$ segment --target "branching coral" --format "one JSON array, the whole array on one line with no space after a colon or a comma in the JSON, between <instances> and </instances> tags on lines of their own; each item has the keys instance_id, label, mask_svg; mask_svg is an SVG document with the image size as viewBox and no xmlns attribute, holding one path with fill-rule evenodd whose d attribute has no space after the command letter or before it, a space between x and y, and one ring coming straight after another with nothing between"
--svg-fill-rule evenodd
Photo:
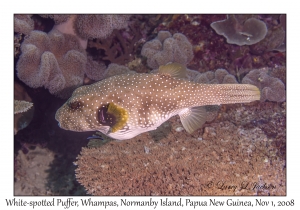
<instances>
[{"instance_id":1,"label":"branching coral","mask_svg":"<svg viewBox=\"0 0 300 210\"><path fill-rule=\"evenodd\" d=\"M44 86L45 88L49 89L50 93L63 98L69 97L70 93L77 87L83 83L84 72L87 61L85 51L80 46L75 36L63 34L56 30L53 30L48 34L38 31L32 31L27 39L25 39L21 46L22 53L17 64L17 74L20 79L30 87L35 88Z\"/></svg>"},{"instance_id":2,"label":"branching coral","mask_svg":"<svg viewBox=\"0 0 300 210\"><path fill-rule=\"evenodd\" d=\"M245 84L252 84L258 87L261 91L261 101L265 101L267 100L272 101L281 102L285 101L286 97L285 85L283 83L280 79L270 76L269 77L269 72L272 68L263 68L261 69L255 69L251 71L243 78L242 83Z\"/></svg>"},{"instance_id":3,"label":"branching coral","mask_svg":"<svg viewBox=\"0 0 300 210\"><path fill-rule=\"evenodd\" d=\"M246 20L247 21L241 23L235 16L236 15L228 15L228 19L220 21L212 22L211 27L220 35L224 35L222 36L226 37L228 43L232 44L243 45L251 45L256 43L264 39L267 33L267 27L265 23L255 18L250 18Z\"/></svg>"},{"instance_id":4,"label":"branching coral","mask_svg":"<svg viewBox=\"0 0 300 210\"><path fill-rule=\"evenodd\" d=\"M185 65L189 63L193 58L194 54L193 53L193 49L191 44L188 40L187 37L180 33L176 33L172 36L169 31L160 31L155 39L145 43L143 46L141 53L143 56L147 57L147 63L149 67L153 69L157 68L162 65L164 65L170 62L174 62L179 63Z\"/></svg>"}]
</instances>

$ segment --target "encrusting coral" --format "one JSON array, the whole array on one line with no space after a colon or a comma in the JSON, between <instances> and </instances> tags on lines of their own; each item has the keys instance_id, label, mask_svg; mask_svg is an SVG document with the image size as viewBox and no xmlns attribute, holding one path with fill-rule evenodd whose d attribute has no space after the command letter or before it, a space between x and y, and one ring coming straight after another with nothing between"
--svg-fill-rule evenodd
<instances>
[{"instance_id":1,"label":"encrusting coral","mask_svg":"<svg viewBox=\"0 0 300 210\"><path fill-rule=\"evenodd\" d=\"M245 45L251 45L256 43L264 39L267 33L267 27L265 23L255 18L250 18L245 21L241 23L235 16L236 15L228 15L228 18L225 20L217 21L212 23L211 26L219 35L223 35L228 40L226 41L230 44L236 44L240 46Z\"/></svg>"},{"instance_id":2,"label":"encrusting coral","mask_svg":"<svg viewBox=\"0 0 300 210\"><path fill-rule=\"evenodd\" d=\"M271 68L263 68L261 69L256 69L252 70L243 78L242 83L245 84L251 84L257 86L261 91L261 101L266 101L266 100L278 102L284 102L286 98L286 94L285 87L284 83L279 79L268 75Z\"/></svg>"},{"instance_id":3,"label":"encrusting coral","mask_svg":"<svg viewBox=\"0 0 300 210\"><path fill-rule=\"evenodd\" d=\"M192 60L194 55L193 52L193 48L186 36L180 33L176 33L172 36L170 32L166 31L160 31L155 39L145 43L142 48L141 55L147 57L147 64L150 68L155 69L162 65L165 65L170 62L174 62L186 65Z\"/></svg>"},{"instance_id":4,"label":"encrusting coral","mask_svg":"<svg viewBox=\"0 0 300 210\"><path fill-rule=\"evenodd\" d=\"M49 89L50 93L63 98L69 97L70 93L77 87L83 84L84 72L87 60L85 51L80 46L75 36L67 34L63 34L56 30L53 30L47 34L40 31L32 31L28 37L24 41L21 46L22 53L17 64L17 76L25 83L32 88L43 87Z\"/></svg>"}]
</instances>

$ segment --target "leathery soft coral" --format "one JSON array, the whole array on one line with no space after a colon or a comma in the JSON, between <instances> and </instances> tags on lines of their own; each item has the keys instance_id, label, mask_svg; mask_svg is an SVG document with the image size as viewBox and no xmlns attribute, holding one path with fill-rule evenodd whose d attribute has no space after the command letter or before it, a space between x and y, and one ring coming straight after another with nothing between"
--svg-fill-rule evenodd
<instances>
[{"instance_id":1,"label":"leathery soft coral","mask_svg":"<svg viewBox=\"0 0 300 210\"><path fill-rule=\"evenodd\" d=\"M186 65L192 60L194 55L192 46L186 36L180 33L176 33L172 36L170 32L166 31L160 31L155 39L145 43L143 46L141 53L143 56L147 57L147 63L150 68L155 69L162 65L165 65L170 62L174 62Z\"/></svg>"},{"instance_id":2,"label":"leathery soft coral","mask_svg":"<svg viewBox=\"0 0 300 210\"><path fill-rule=\"evenodd\" d=\"M62 98L69 97L72 91L77 87L83 84L84 73L87 60L85 50L81 48L75 36L67 34L63 34L57 30L53 29L48 34L40 31L32 31L28 37L24 41L21 46L22 53L17 64L17 76L25 83L32 88L43 87L49 89L49 92Z\"/></svg>"},{"instance_id":3,"label":"leathery soft coral","mask_svg":"<svg viewBox=\"0 0 300 210\"><path fill-rule=\"evenodd\" d=\"M223 69L218 69L214 72L210 71L197 75L193 80L195 82L207 84L236 84L238 83L236 79L233 75L229 74L227 70Z\"/></svg>"},{"instance_id":4,"label":"leathery soft coral","mask_svg":"<svg viewBox=\"0 0 300 210\"><path fill-rule=\"evenodd\" d=\"M84 39L93 38L105 38L110 35L113 31L115 29L121 29L127 27L129 18L130 18L130 15L77 15L77 18L76 18L74 23L75 31L80 37Z\"/></svg>"},{"instance_id":5,"label":"leathery soft coral","mask_svg":"<svg viewBox=\"0 0 300 210\"><path fill-rule=\"evenodd\" d=\"M285 101L286 97L285 85L284 84L280 79L270 76L269 75L269 71L273 71L272 70L271 68L262 68L260 69L256 69L252 70L243 78L242 83L245 84L252 84L258 87L261 91L261 101L266 101L266 100L278 102L282 102Z\"/></svg>"},{"instance_id":6,"label":"leathery soft coral","mask_svg":"<svg viewBox=\"0 0 300 210\"><path fill-rule=\"evenodd\" d=\"M56 29L63 33L75 35L84 49L87 47L87 40L90 38L105 38L111 34L114 29L118 29L127 28L128 22L130 15L60 15L54 14L56 15L40 15L43 17L47 17L52 18L55 22L54 29Z\"/></svg>"},{"instance_id":7,"label":"leathery soft coral","mask_svg":"<svg viewBox=\"0 0 300 210\"><path fill-rule=\"evenodd\" d=\"M31 15L20 14L18 15L14 15L14 31L17 32L22 33L26 35L30 33L34 28L34 23L32 19L31 20Z\"/></svg>"}]
</instances>

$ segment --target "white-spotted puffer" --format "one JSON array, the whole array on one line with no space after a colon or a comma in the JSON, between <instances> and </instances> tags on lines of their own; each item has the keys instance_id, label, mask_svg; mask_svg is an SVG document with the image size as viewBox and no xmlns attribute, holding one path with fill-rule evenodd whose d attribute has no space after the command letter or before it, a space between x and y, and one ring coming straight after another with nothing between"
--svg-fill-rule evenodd
<instances>
[{"instance_id":1,"label":"white-spotted puffer","mask_svg":"<svg viewBox=\"0 0 300 210\"><path fill-rule=\"evenodd\" d=\"M160 67L158 74L135 73L137 74L125 74L114 76L90 85L80 87L75 90L70 98L57 112L55 117L58 122L60 127L64 129L81 132L86 131L93 131L97 130L114 139L123 140L132 138L139 134L155 129L171 117L178 114L185 129L190 133L201 127L205 122L206 112L203 106L210 105L237 103L245 103L260 99L260 92L257 87L249 84L200 84L185 80L186 71L185 67L179 64L172 63Z\"/></svg>"}]
</instances>

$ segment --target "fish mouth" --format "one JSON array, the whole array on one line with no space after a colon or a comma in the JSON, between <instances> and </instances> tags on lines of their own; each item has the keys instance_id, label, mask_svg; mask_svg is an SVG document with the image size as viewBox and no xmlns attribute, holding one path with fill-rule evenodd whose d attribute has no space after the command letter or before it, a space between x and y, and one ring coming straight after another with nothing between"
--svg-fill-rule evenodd
<instances>
[{"instance_id":1,"label":"fish mouth","mask_svg":"<svg viewBox=\"0 0 300 210\"><path fill-rule=\"evenodd\" d=\"M68 128L63 127L61 122L62 114L61 115L62 109L61 111L62 108L63 107L59 108L56 112L55 116L55 120L58 122L58 126L61 128L66 129Z\"/></svg>"}]
</instances>

